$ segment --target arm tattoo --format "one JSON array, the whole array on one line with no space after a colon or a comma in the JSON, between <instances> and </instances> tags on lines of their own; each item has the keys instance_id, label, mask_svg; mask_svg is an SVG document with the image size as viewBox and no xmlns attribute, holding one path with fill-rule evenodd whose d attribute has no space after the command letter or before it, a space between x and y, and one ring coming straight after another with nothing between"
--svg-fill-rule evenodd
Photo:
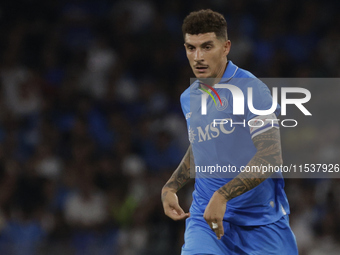
<instances>
[{"instance_id":1,"label":"arm tattoo","mask_svg":"<svg viewBox=\"0 0 340 255\"><path fill-rule=\"evenodd\" d=\"M190 162L194 163L193 162L193 157L192 153L191 144L178 167L174 172L168 181L164 186L163 188L169 188L173 190L176 192L184 186L190 179ZM161 197L165 197L166 193L165 191Z\"/></svg>"},{"instance_id":2,"label":"arm tattoo","mask_svg":"<svg viewBox=\"0 0 340 255\"><path fill-rule=\"evenodd\" d=\"M168 193L168 191L164 191L166 192L162 193L161 198L162 203L164 199Z\"/></svg>"},{"instance_id":3,"label":"arm tattoo","mask_svg":"<svg viewBox=\"0 0 340 255\"><path fill-rule=\"evenodd\" d=\"M250 161L247 166L251 167L254 166L266 165L277 166L282 164L282 159L280 139L280 134L278 129L273 128L263 133L258 135L253 138L253 142L257 150L256 154L254 156ZM244 193L252 189L257 186L261 183L273 173L258 171L260 172L243 172L238 175L232 180L220 188L218 191L227 201Z\"/></svg>"}]
</instances>

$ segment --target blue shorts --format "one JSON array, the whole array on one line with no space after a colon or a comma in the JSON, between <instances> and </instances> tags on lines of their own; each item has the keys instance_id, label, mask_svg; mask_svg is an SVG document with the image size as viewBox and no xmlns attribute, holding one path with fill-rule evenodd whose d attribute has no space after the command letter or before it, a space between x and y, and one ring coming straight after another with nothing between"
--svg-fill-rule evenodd
<instances>
[{"instance_id":1,"label":"blue shorts","mask_svg":"<svg viewBox=\"0 0 340 255\"><path fill-rule=\"evenodd\" d=\"M289 218L287 214L278 221L267 225L259 226L240 226L224 221L223 225L225 233L223 237L219 240L203 218L194 218L190 217L186 220L185 243L182 248L182 255L223 255L227 254L238 255L240 254L245 255L297 255L298 253L296 241L295 237L289 225Z\"/></svg>"}]
</instances>

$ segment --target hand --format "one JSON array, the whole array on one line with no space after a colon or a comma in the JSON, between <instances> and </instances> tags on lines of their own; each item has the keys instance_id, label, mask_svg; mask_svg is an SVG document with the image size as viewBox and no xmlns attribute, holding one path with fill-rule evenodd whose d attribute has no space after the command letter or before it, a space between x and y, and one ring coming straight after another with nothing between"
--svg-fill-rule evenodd
<instances>
[{"instance_id":1,"label":"hand","mask_svg":"<svg viewBox=\"0 0 340 255\"><path fill-rule=\"evenodd\" d=\"M220 193L216 192L215 192L211 198L206 208L203 216L204 218L215 233L218 239L222 239L221 238L224 234L224 232L223 223L222 223L226 209L226 205L227 201ZM213 228L212 223L217 223L218 228Z\"/></svg>"},{"instance_id":2,"label":"hand","mask_svg":"<svg viewBox=\"0 0 340 255\"><path fill-rule=\"evenodd\" d=\"M162 190L162 201L165 214L172 219L176 221L178 220L182 220L188 218L190 215L190 213L185 213L181 207L180 207L178 202L178 198L176 194L173 190L167 189L166 190Z\"/></svg>"}]
</instances>

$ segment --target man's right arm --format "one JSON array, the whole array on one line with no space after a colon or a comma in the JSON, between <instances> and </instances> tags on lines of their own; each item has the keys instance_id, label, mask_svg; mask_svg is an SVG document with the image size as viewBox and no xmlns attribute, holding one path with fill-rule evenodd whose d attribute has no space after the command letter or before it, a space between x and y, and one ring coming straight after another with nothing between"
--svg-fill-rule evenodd
<instances>
[{"instance_id":1,"label":"man's right arm","mask_svg":"<svg viewBox=\"0 0 340 255\"><path fill-rule=\"evenodd\" d=\"M185 184L189 182L190 178L190 162L193 162L192 149L190 145L180 164L179 165L162 189L162 201L165 214L174 220L178 220L183 219L189 217L189 213L184 213L183 209L179 205L177 195L176 196L177 191L181 189Z\"/></svg>"}]
</instances>

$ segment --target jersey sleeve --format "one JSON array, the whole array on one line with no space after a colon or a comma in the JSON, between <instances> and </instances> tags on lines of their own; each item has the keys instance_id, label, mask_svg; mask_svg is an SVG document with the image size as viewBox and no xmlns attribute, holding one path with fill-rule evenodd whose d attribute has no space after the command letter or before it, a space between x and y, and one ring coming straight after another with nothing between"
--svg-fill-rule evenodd
<instances>
[{"instance_id":1,"label":"jersey sleeve","mask_svg":"<svg viewBox=\"0 0 340 255\"><path fill-rule=\"evenodd\" d=\"M276 128L279 129L279 126L277 118L275 114L273 113L268 115L257 116L252 119L248 122L249 124L249 129L251 136L252 139L256 136L267 131L268 130L272 128Z\"/></svg>"}]
</instances>

